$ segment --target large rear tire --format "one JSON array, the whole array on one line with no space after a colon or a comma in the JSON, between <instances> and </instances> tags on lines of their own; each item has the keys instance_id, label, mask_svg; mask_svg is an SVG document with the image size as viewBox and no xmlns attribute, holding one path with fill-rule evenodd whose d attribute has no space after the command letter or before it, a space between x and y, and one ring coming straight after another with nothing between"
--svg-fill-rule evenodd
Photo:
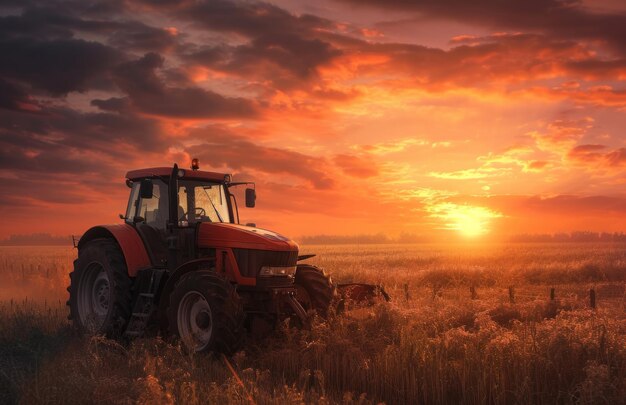
<instances>
[{"instance_id":1,"label":"large rear tire","mask_svg":"<svg viewBox=\"0 0 626 405\"><path fill-rule=\"evenodd\" d=\"M83 333L90 335L102 334L111 337L120 337L131 316L131 287L132 281L128 274L123 254L115 241L108 239L96 239L89 242L79 250L78 259L74 261L74 270L70 275L69 297L70 316L75 326Z\"/></svg>"},{"instance_id":2,"label":"large rear tire","mask_svg":"<svg viewBox=\"0 0 626 405\"><path fill-rule=\"evenodd\" d=\"M302 264L297 266L295 277L295 285L297 289L297 299L305 310L315 310L319 315L324 316L328 315L328 310L336 295L336 290L330 276L325 273L322 269L311 265Z\"/></svg>"},{"instance_id":3,"label":"large rear tire","mask_svg":"<svg viewBox=\"0 0 626 405\"><path fill-rule=\"evenodd\" d=\"M244 334L244 322L245 318L242 301L231 283L210 271L193 271L181 277L170 296L170 301L167 313L170 332L180 337L187 349L193 352L203 352L214 351L230 354L236 351L240 347Z\"/></svg>"}]
</instances>

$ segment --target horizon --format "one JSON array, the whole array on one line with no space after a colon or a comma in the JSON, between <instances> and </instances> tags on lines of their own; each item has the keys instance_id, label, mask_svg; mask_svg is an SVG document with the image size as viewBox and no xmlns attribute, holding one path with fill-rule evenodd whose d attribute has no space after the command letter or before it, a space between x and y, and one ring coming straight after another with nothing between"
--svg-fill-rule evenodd
<instances>
[{"instance_id":1,"label":"horizon","mask_svg":"<svg viewBox=\"0 0 626 405\"><path fill-rule=\"evenodd\" d=\"M256 181L258 196L257 209L241 211L242 223L250 222L288 236L334 234L430 235L441 241L507 241L519 234L626 231L626 85L626 3L615 1L478 2L467 5L451 0L437 3L372 0L272 1L153 2L148 0L119 2L35 1L0 5L0 10L0 142L0 206L6 214L0 229L0 240L22 233L83 234L90 226L117 222L127 203L126 171L175 164L189 168L192 158L199 158L201 170L232 173L234 181Z\"/></svg>"},{"instance_id":2,"label":"horizon","mask_svg":"<svg viewBox=\"0 0 626 405\"><path fill-rule=\"evenodd\" d=\"M505 240L467 238L459 235L455 238L442 239L430 237L426 235L410 234L389 235L381 233L373 234L326 234L304 235L297 236L292 239L301 245L307 246L314 245L349 245L353 244L372 245L378 244L403 245L440 245L444 244L464 246L476 245L529 243L626 243L626 233L622 232L609 233L603 232L577 231L569 233L549 233L521 234L513 235ZM4 239L0 239L0 247L19 246L64 246L71 247L82 235L57 235L46 233L37 233L35 234L13 234Z\"/></svg>"}]
</instances>

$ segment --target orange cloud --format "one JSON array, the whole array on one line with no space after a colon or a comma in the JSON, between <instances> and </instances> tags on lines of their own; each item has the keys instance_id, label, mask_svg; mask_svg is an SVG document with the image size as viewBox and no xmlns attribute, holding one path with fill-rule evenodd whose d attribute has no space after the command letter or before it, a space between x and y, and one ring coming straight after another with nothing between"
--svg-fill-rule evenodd
<instances>
[{"instance_id":1,"label":"orange cloud","mask_svg":"<svg viewBox=\"0 0 626 405\"><path fill-rule=\"evenodd\" d=\"M379 174L379 170L375 163L373 163L371 159L368 159L351 155L341 154L335 156L333 160L335 164L341 168L348 175L361 178L366 178L373 177Z\"/></svg>"}]
</instances>

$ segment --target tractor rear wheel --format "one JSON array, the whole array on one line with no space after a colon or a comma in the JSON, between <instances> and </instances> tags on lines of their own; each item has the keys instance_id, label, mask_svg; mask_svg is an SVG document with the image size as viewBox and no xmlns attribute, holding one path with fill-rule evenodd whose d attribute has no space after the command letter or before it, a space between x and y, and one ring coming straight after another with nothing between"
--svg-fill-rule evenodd
<instances>
[{"instance_id":1,"label":"tractor rear wheel","mask_svg":"<svg viewBox=\"0 0 626 405\"><path fill-rule=\"evenodd\" d=\"M297 299L305 310L315 310L320 316L326 316L329 308L336 294L335 286L332 282L331 277L325 273L322 269L311 265L297 265L295 277L295 285L297 289Z\"/></svg>"},{"instance_id":2,"label":"tractor rear wheel","mask_svg":"<svg viewBox=\"0 0 626 405\"><path fill-rule=\"evenodd\" d=\"M68 289L70 297L68 304L70 308L70 318L81 332L88 334L103 334L110 337L120 337L131 315L131 287L132 281L128 275L124 257L115 241L108 239L97 239L87 243L79 252L78 259L74 261L74 270L70 275L70 285Z\"/></svg>"},{"instance_id":3,"label":"tractor rear wheel","mask_svg":"<svg viewBox=\"0 0 626 405\"><path fill-rule=\"evenodd\" d=\"M228 281L210 271L193 271L181 277L170 296L170 301L167 313L171 333L180 337L182 341L189 350L194 352L217 351L228 354L232 353L239 348L244 334L244 322L245 318L242 302L233 285Z\"/></svg>"}]
</instances>

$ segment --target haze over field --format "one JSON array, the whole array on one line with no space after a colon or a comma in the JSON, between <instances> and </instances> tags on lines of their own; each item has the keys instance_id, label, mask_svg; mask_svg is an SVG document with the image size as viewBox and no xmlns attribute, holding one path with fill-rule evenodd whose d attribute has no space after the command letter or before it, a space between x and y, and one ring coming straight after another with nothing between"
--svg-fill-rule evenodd
<instances>
[{"instance_id":1,"label":"haze over field","mask_svg":"<svg viewBox=\"0 0 626 405\"><path fill-rule=\"evenodd\" d=\"M626 199L624 171L626 164L626 7L621 1L420 1L346 0L245 2L233 1L27 1L3 1L0 10L0 202L3 213L0 240L14 234L47 232L58 235L79 234L92 224L116 222L128 196L123 176L129 169L178 163L186 167L197 156L203 169L234 173L234 180L256 180L259 197L257 209L242 218L289 235L401 233L499 239L513 234L569 232L579 230L616 232L626 229Z\"/></svg>"}]
</instances>

